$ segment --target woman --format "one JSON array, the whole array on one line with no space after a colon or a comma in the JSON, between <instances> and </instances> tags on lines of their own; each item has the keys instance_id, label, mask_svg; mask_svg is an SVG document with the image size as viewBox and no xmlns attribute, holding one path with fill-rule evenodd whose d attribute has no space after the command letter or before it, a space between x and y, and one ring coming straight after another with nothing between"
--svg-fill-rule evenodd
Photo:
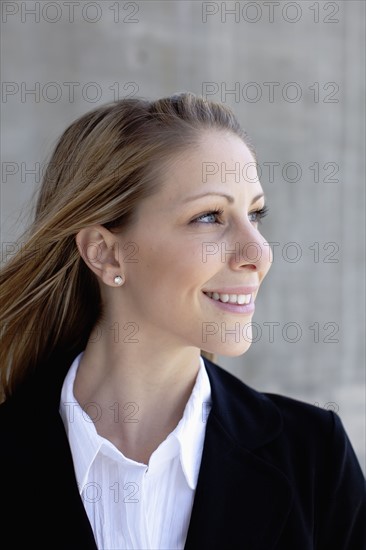
<instances>
[{"instance_id":1,"label":"woman","mask_svg":"<svg viewBox=\"0 0 366 550\"><path fill-rule=\"evenodd\" d=\"M338 415L284 396L259 393L213 363L215 354L239 356L251 346L250 326L258 289L271 264L268 245L259 232L259 222L266 212L263 192L255 170L255 153L233 114L226 107L186 93L154 101L129 99L102 106L76 120L61 136L45 173L36 208L35 220L19 253L4 268L1 275L2 327L1 367L4 402L0 408L3 477L2 498L5 509L2 532L8 548L117 549L296 549L365 549L366 481ZM233 329L239 322L241 338Z\"/></svg>"}]
</instances>

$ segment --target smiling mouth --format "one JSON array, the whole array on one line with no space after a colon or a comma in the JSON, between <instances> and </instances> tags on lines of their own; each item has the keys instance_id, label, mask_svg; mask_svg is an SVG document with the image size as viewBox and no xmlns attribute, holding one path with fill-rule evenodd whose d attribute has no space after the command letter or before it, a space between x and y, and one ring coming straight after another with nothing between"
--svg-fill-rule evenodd
<instances>
[{"instance_id":1,"label":"smiling mouth","mask_svg":"<svg viewBox=\"0 0 366 550\"><path fill-rule=\"evenodd\" d=\"M246 305L252 302L252 294L228 294L212 292L204 292L208 297L214 300L219 302L240 305Z\"/></svg>"}]
</instances>

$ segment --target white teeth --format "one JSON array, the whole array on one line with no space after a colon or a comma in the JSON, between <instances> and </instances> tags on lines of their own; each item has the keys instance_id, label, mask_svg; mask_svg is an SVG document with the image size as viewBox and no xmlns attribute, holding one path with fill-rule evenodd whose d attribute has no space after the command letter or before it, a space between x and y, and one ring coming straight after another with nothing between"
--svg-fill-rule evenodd
<instances>
[{"instance_id":1,"label":"white teeth","mask_svg":"<svg viewBox=\"0 0 366 550\"><path fill-rule=\"evenodd\" d=\"M220 294L216 292L206 292L207 295L211 298L215 300L220 301L224 303L228 302L233 304L236 303L240 305L248 304L251 300L251 294L246 295L242 294L236 295L238 294Z\"/></svg>"}]
</instances>

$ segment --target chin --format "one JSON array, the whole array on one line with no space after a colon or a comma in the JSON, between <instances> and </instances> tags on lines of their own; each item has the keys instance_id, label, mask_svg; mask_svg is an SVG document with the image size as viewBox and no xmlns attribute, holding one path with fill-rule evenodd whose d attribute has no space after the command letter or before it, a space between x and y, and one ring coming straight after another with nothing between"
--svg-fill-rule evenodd
<instances>
[{"instance_id":1,"label":"chin","mask_svg":"<svg viewBox=\"0 0 366 550\"><path fill-rule=\"evenodd\" d=\"M249 348L251 344L249 343L244 347L238 346L237 348L234 346L231 347L231 348L224 352L220 353L220 355L231 357L237 357L243 355Z\"/></svg>"},{"instance_id":2,"label":"chin","mask_svg":"<svg viewBox=\"0 0 366 550\"><path fill-rule=\"evenodd\" d=\"M212 354L230 357L237 357L242 355L251 347L251 342L243 341L245 342L237 342L236 343L234 339L233 342L227 342L223 345L222 341L216 346L212 346L212 348L205 350L209 353L214 353Z\"/></svg>"}]
</instances>

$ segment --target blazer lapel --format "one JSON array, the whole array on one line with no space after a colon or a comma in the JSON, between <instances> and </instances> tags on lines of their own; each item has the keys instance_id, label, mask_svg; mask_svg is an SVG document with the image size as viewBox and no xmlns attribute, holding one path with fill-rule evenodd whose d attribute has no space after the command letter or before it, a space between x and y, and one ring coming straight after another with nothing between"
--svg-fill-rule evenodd
<instances>
[{"instance_id":1,"label":"blazer lapel","mask_svg":"<svg viewBox=\"0 0 366 550\"><path fill-rule=\"evenodd\" d=\"M289 514L293 498L291 486L285 475L275 466L255 454L255 449L275 438L282 431L282 418L278 409L266 396L253 390L212 363L205 358L205 364L210 379L212 395L212 409L207 421L206 434L200 470L186 543L185 550L230 548L231 550L246 548L253 550L270 550L274 548Z\"/></svg>"}]
</instances>

